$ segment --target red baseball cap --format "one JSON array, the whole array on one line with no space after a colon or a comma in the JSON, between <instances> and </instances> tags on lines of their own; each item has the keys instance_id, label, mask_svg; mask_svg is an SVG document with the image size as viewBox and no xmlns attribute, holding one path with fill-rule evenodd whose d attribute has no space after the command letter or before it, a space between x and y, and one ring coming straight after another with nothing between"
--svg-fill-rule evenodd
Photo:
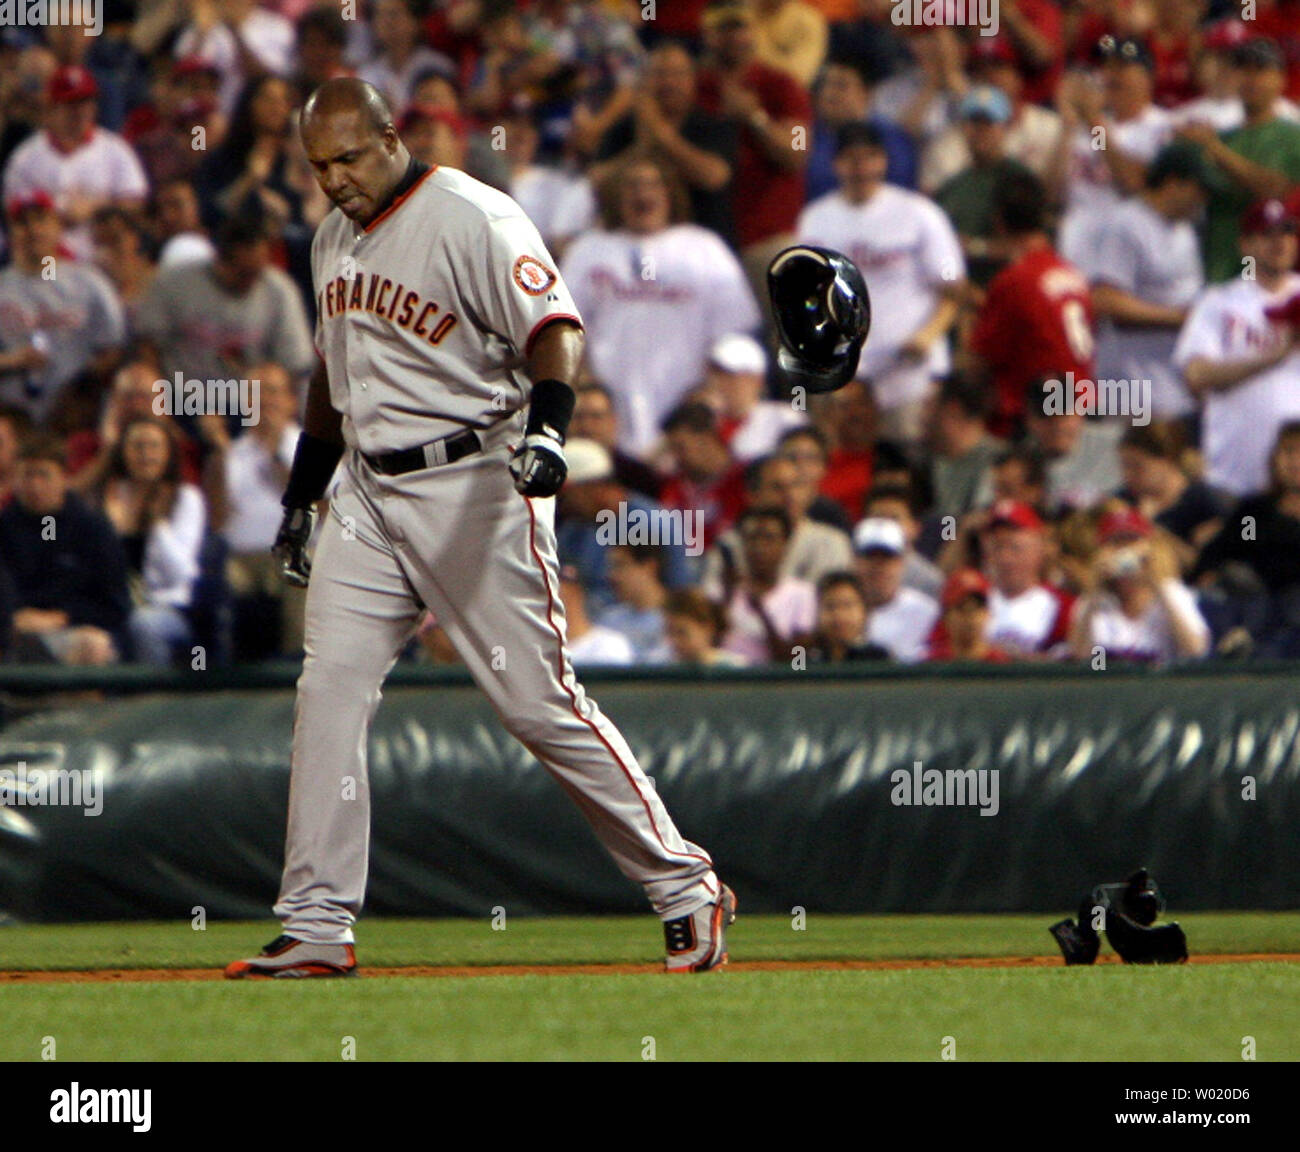
<instances>
[{"instance_id":1,"label":"red baseball cap","mask_svg":"<svg viewBox=\"0 0 1300 1152\"><path fill-rule=\"evenodd\" d=\"M977 569L965 568L954 571L946 580L941 593L942 609L947 610L959 604L971 596L977 596L987 603L991 589L989 582Z\"/></svg>"},{"instance_id":2,"label":"red baseball cap","mask_svg":"<svg viewBox=\"0 0 1300 1152\"><path fill-rule=\"evenodd\" d=\"M1300 328L1300 293L1298 293L1279 304L1266 308L1265 314L1268 319L1274 322L1288 324Z\"/></svg>"},{"instance_id":3,"label":"red baseball cap","mask_svg":"<svg viewBox=\"0 0 1300 1152\"><path fill-rule=\"evenodd\" d=\"M1018 59L1014 46L1008 37L999 35L994 36L975 35L969 47L968 66L973 67L983 64L1001 63L1015 65Z\"/></svg>"},{"instance_id":4,"label":"red baseball cap","mask_svg":"<svg viewBox=\"0 0 1300 1152\"><path fill-rule=\"evenodd\" d=\"M1008 526L1031 531L1042 531L1044 527L1043 521L1033 507L1022 501L1002 500L993 505L987 525L989 529Z\"/></svg>"},{"instance_id":5,"label":"red baseball cap","mask_svg":"<svg viewBox=\"0 0 1300 1152\"><path fill-rule=\"evenodd\" d=\"M6 213L11 218L16 218L30 210L37 209L53 212L56 206L50 194L42 189L31 192L13 197L6 203Z\"/></svg>"},{"instance_id":6,"label":"red baseball cap","mask_svg":"<svg viewBox=\"0 0 1300 1152\"><path fill-rule=\"evenodd\" d=\"M1203 37L1203 45L1206 50L1229 52L1250 38L1251 34L1245 23L1237 19L1223 19L1210 26Z\"/></svg>"},{"instance_id":7,"label":"red baseball cap","mask_svg":"<svg viewBox=\"0 0 1300 1152\"><path fill-rule=\"evenodd\" d=\"M195 75L209 75L220 78L220 70L215 63L195 54L191 54L177 60L171 70L171 78L178 79Z\"/></svg>"},{"instance_id":8,"label":"red baseball cap","mask_svg":"<svg viewBox=\"0 0 1300 1152\"><path fill-rule=\"evenodd\" d=\"M98 86L93 76L87 69L77 66L66 66L58 69L51 75L47 89L47 98L51 104L69 104L96 98L98 94Z\"/></svg>"},{"instance_id":9,"label":"red baseball cap","mask_svg":"<svg viewBox=\"0 0 1300 1152\"><path fill-rule=\"evenodd\" d=\"M1241 232L1245 234L1300 230L1300 220L1294 207L1286 201L1278 198L1269 198L1256 201L1244 213L1241 222Z\"/></svg>"},{"instance_id":10,"label":"red baseball cap","mask_svg":"<svg viewBox=\"0 0 1300 1152\"><path fill-rule=\"evenodd\" d=\"M1098 533L1101 543L1107 544L1121 538L1143 539L1152 535L1154 528L1150 521L1135 508L1128 507L1105 514L1098 523Z\"/></svg>"}]
</instances>

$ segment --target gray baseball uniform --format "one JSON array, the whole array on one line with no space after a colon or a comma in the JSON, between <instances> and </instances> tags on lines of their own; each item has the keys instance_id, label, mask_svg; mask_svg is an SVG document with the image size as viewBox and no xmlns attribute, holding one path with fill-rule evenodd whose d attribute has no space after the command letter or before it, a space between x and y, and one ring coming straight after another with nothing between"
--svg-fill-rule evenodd
<instances>
[{"instance_id":1,"label":"gray baseball uniform","mask_svg":"<svg viewBox=\"0 0 1300 1152\"><path fill-rule=\"evenodd\" d=\"M320 224L311 257L320 313L316 336L347 445L341 480L319 538L308 589L304 669L298 684L285 871L276 913L293 937L319 943L349 943L366 887L370 819L366 759L367 735L385 677L425 607L431 608L504 723L570 794L624 874L641 885L662 920L683 916L717 899L720 887L707 853L682 838L623 738L577 682L568 655L554 540L554 500L525 498L516 492L507 462L522 437L530 385L522 370L533 339L550 322L579 316L536 230L512 199L453 169L429 171L364 229L336 209ZM382 474L366 458L427 445L468 429L476 430L482 449L446 464L445 445L425 449L427 467L397 475Z\"/></svg>"}]
</instances>

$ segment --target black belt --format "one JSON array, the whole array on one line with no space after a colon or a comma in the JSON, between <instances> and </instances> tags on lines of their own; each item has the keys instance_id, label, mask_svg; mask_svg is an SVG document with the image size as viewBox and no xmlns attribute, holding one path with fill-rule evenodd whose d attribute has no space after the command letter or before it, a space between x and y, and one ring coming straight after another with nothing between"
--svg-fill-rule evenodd
<instances>
[{"instance_id":1,"label":"black belt","mask_svg":"<svg viewBox=\"0 0 1300 1152\"><path fill-rule=\"evenodd\" d=\"M362 453L363 457L373 470L384 475L394 476L452 463L481 450L482 445L479 438L473 430L467 429L421 446L376 456Z\"/></svg>"}]
</instances>

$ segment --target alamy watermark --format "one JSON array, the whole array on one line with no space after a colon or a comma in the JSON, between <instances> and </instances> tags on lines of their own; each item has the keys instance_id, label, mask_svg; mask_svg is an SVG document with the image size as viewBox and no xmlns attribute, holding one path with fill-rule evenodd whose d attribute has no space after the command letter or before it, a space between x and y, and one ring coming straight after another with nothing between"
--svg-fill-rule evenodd
<instances>
[{"instance_id":1,"label":"alamy watermark","mask_svg":"<svg viewBox=\"0 0 1300 1152\"><path fill-rule=\"evenodd\" d=\"M979 29L980 35L988 37L996 36L1000 28L999 0L894 0L890 18L894 25L916 28L929 27L974 27Z\"/></svg>"},{"instance_id":2,"label":"alamy watermark","mask_svg":"<svg viewBox=\"0 0 1300 1152\"><path fill-rule=\"evenodd\" d=\"M1151 419L1152 382L1148 379L1111 379L1093 380L1085 378L1076 378L1073 372L1066 372L1064 381L1052 379L1045 382L1042 413L1046 416L1074 415L1089 416L1122 416L1130 418L1133 426L1146 426Z\"/></svg>"},{"instance_id":3,"label":"alamy watermark","mask_svg":"<svg viewBox=\"0 0 1300 1152\"><path fill-rule=\"evenodd\" d=\"M616 509L602 509L596 516L596 542L602 546L630 546L647 545L683 547L687 556L698 557L704 553L704 533L703 512L698 509L657 509L649 510L629 507L626 501L620 501Z\"/></svg>"},{"instance_id":4,"label":"alamy watermark","mask_svg":"<svg viewBox=\"0 0 1300 1152\"><path fill-rule=\"evenodd\" d=\"M247 427L260 421L260 379L186 379L183 373L178 371L172 380L157 379L152 386L154 397L152 408L157 416L239 416L243 426Z\"/></svg>"},{"instance_id":5,"label":"alamy watermark","mask_svg":"<svg viewBox=\"0 0 1300 1152\"><path fill-rule=\"evenodd\" d=\"M978 806L981 816L996 816L999 810L999 769L924 769L920 760L914 762L911 770L897 769L891 773L891 803L897 806Z\"/></svg>"},{"instance_id":6,"label":"alamy watermark","mask_svg":"<svg viewBox=\"0 0 1300 1152\"><path fill-rule=\"evenodd\" d=\"M0 0L0 27L47 27L56 26L83 27L85 36L100 36L103 28L102 0Z\"/></svg>"},{"instance_id":7,"label":"alamy watermark","mask_svg":"<svg viewBox=\"0 0 1300 1152\"><path fill-rule=\"evenodd\" d=\"M98 816L103 811L103 797L96 774L90 770L28 768L26 761L19 761L15 767L0 768L0 806L15 807L83 807L85 816Z\"/></svg>"}]
</instances>

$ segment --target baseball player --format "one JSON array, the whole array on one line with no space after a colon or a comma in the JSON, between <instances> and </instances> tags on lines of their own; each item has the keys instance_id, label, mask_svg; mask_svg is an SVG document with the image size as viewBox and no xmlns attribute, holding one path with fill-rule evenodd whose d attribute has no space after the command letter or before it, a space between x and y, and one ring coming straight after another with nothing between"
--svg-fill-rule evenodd
<instances>
[{"instance_id":1,"label":"baseball player","mask_svg":"<svg viewBox=\"0 0 1300 1152\"><path fill-rule=\"evenodd\" d=\"M574 402L571 386L582 351L582 323L538 233L513 200L456 170L415 163L395 131L391 109L376 89L357 79L336 79L318 87L302 109L301 138L318 181L336 207L319 226L312 252L320 363L310 385L303 428L284 498L285 515L278 542L287 579L308 585L304 665L296 701L285 865L276 912L285 930L257 956L230 964L226 976L330 977L355 972L353 924L363 904L368 858L367 733L383 680L426 608L430 608L510 731L559 779L624 874L641 884L665 926L668 971L704 971L726 961L724 929L734 919L735 897L715 874L709 854L682 838L622 736L577 683L569 658L555 551L553 498L567 476L563 445ZM316 504L341 458L343 473L311 561L306 552Z\"/></svg>"}]
</instances>

